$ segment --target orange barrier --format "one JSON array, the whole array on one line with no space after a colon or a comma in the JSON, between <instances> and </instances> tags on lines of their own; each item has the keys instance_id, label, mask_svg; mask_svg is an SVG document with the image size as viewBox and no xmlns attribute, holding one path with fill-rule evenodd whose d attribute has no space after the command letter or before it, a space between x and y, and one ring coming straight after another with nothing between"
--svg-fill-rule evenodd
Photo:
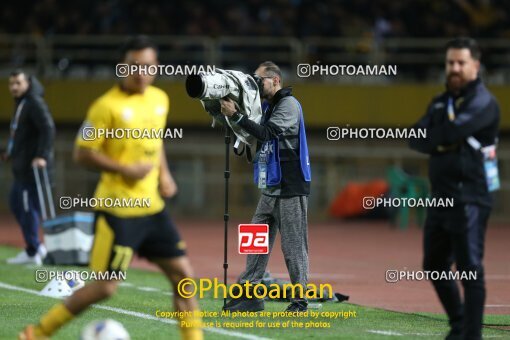
<instances>
[{"instance_id":1,"label":"orange barrier","mask_svg":"<svg viewBox=\"0 0 510 340\"><path fill-rule=\"evenodd\" d=\"M339 217L343 218L348 217L353 217L363 215L366 211L363 206L363 199L366 197L378 197L387 193L389 189L389 184L384 180L380 179L365 183L348 183L342 191L338 193L338 194L329 207L329 215L333 217Z\"/></svg>"}]
</instances>

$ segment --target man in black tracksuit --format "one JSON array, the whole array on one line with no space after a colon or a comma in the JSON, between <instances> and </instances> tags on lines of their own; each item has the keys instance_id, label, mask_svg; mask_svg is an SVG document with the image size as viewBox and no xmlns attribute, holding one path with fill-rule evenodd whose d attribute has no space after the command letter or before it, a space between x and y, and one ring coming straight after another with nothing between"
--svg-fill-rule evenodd
<instances>
[{"instance_id":1,"label":"man in black tracksuit","mask_svg":"<svg viewBox=\"0 0 510 340\"><path fill-rule=\"evenodd\" d=\"M433 280L434 287L444 308L448 315L451 329L446 339L480 339L485 298L484 268L482 263L484 250L484 236L493 201L491 191L498 188L490 186L485 169L487 161L495 161L495 145L497 141L500 111L497 101L484 85L479 77L480 51L475 41L468 38L459 38L448 42L446 50L446 65L447 87L446 91L433 99L426 113L414 127L427 129L427 137L423 139L411 139L410 148L430 155L429 172L432 196L438 198L454 198L454 207L446 208L429 208L424 233L424 269L428 271L449 272L454 261L459 272L476 272L476 279L462 280L464 291L463 301L455 280ZM499 182L493 176L490 183Z\"/></svg>"},{"instance_id":2,"label":"man in black tracksuit","mask_svg":"<svg viewBox=\"0 0 510 340\"><path fill-rule=\"evenodd\" d=\"M6 153L4 159L11 161L15 180L10 195L10 203L11 209L21 227L26 245L26 249L13 258L6 260L12 264L21 264L28 263L40 265L46 253L46 249L39 239L38 234L40 210L33 171L33 167L52 169L53 165L53 146L55 131L53 119L43 98L43 87L35 77L29 77L23 70L18 70L11 73L9 80L9 89L15 100L15 108L10 128L10 135Z\"/></svg>"}]
</instances>

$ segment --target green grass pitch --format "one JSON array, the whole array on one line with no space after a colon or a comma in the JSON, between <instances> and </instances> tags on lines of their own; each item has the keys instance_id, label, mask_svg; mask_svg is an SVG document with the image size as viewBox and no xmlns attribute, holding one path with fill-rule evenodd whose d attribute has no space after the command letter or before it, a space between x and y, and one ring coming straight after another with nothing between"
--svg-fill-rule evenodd
<instances>
[{"instance_id":1,"label":"green grass pitch","mask_svg":"<svg viewBox=\"0 0 510 340\"><path fill-rule=\"evenodd\" d=\"M313 311L356 311L356 317L330 320L319 318L315 320L329 323L329 328L311 328L307 329L298 327L281 328L268 328L268 323L283 325L290 318L259 318L258 320L266 323L266 327L256 328L217 328L205 330L205 339L234 339L238 338L257 339L263 338L278 339L366 339L387 338L410 339L443 339L448 330L447 322L443 315L435 314L413 314L393 312L346 303L323 303L321 309ZM173 321L156 317L156 311L172 311L172 298L169 284L160 273L131 269L127 272L127 280L119 289L116 296L94 308L91 308L60 330L53 339L78 339L81 330L89 321L110 318L117 320L123 324L131 335L132 339L179 339L179 329ZM0 247L0 318L4 327L0 327L0 339L14 339L19 331L28 323L35 323L41 314L58 301L54 299L36 295L30 292L42 290L44 284L35 282L35 267L7 265L5 259L16 254L20 250L10 247ZM222 299L215 300L211 296L200 299L201 309L205 311L221 311ZM484 323L504 325L510 324L510 315L487 315ZM484 337L510 338L510 333L499 329L484 328ZM266 312L283 311L288 304L281 302L266 302ZM218 317L204 319L204 321L222 324L226 322L251 321L256 319L230 319ZM311 319L300 318L293 320L305 323ZM52 270L61 270L67 268L43 267ZM13 286L22 290L14 290Z\"/></svg>"}]
</instances>

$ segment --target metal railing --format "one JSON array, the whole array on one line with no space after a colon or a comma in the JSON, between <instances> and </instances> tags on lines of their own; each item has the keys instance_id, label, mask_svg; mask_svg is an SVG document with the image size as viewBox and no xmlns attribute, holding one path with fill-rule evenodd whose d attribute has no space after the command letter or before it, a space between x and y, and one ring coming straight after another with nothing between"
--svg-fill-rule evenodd
<instances>
[{"instance_id":1,"label":"metal railing","mask_svg":"<svg viewBox=\"0 0 510 340\"><path fill-rule=\"evenodd\" d=\"M395 77L396 81L437 79L437 75L442 73L445 39L392 38L381 41L364 38L306 38L301 40L291 37L240 37L228 36L216 38L200 36L153 36L154 41L159 45L161 62L168 64L200 64L251 71L262 61L271 60L282 66L290 78L295 77L297 65L301 63L344 64L399 64L399 75ZM5 76L8 71L17 66L23 66L43 77L114 77L114 66L119 60L118 49L127 36L59 35L44 37L21 35L0 35L0 76ZM486 39L479 41L484 54L483 60L486 73L493 82L504 82L510 80L510 45L506 39ZM314 80L329 81L342 81L337 77L327 77Z\"/></svg>"}]
</instances>

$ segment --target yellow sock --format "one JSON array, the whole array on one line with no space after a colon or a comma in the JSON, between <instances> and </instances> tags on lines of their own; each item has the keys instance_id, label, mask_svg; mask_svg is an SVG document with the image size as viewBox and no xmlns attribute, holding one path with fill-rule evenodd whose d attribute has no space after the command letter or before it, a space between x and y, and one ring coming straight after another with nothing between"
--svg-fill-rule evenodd
<instances>
[{"instance_id":1,"label":"yellow sock","mask_svg":"<svg viewBox=\"0 0 510 340\"><path fill-rule=\"evenodd\" d=\"M181 333L181 338L184 340L203 340L202 321L201 316L186 316L181 319L179 324Z\"/></svg>"},{"instance_id":2,"label":"yellow sock","mask_svg":"<svg viewBox=\"0 0 510 340\"><path fill-rule=\"evenodd\" d=\"M34 331L36 336L50 336L58 330L62 326L71 320L74 316L67 308L63 303L61 303L54 306L44 315L41 318L38 325L35 327Z\"/></svg>"}]
</instances>

